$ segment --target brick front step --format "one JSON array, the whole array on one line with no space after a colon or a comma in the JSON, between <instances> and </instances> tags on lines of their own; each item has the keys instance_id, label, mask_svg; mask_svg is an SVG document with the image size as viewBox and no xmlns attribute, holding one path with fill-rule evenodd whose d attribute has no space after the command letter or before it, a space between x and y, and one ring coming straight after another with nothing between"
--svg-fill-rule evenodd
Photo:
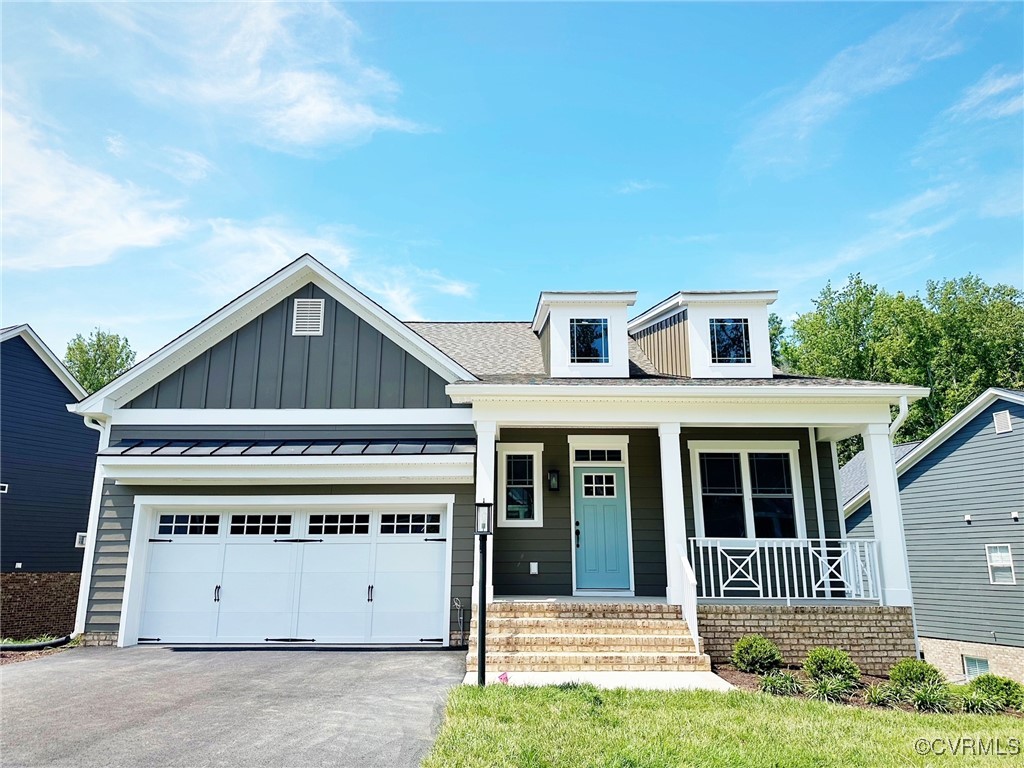
<instances>
[{"instance_id":1,"label":"brick front step","mask_svg":"<svg viewBox=\"0 0 1024 768\"><path fill-rule=\"evenodd\" d=\"M488 652L528 652L625 653L638 652L661 653L693 653L694 647L690 634L660 635L626 634L582 635L578 634L527 634L499 632L487 633ZM475 636L470 644L475 648Z\"/></svg>"},{"instance_id":2,"label":"brick front step","mask_svg":"<svg viewBox=\"0 0 1024 768\"><path fill-rule=\"evenodd\" d=\"M584 619L681 619L681 607L662 604L563 602L554 603L517 601L492 603L487 606L488 615L493 617Z\"/></svg>"},{"instance_id":3,"label":"brick front step","mask_svg":"<svg viewBox=\"0 0 1024 768\"><path fill-rule=\"evenodd\" d=\"M705 655L678 653L570 653L563 652L547 653L504 653L487 651L487 668L493 672L514 671L568 671L710 671L710 659ZM467 671L472 672L476 670L476 653L470 653L467 657Z\"/></svg>"}]
</instances>

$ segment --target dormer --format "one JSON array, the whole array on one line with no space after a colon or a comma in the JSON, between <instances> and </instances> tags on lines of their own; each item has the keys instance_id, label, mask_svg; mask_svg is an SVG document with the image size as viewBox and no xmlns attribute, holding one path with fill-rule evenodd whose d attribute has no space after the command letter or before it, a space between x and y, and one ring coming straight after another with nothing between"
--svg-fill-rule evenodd
<instances>
[{"instance_id":1,"label":"dormer","mask_svg":"<svg viewBox=\"0 0 1024 768\"><path fill-rule=\"evenodd\" d=\"M628 309L635 304L636 292L543 292L540 296L534 318L532 328L541 340L546 374L554 378L629 378L628 335Z\"/></svg>"},{"instance_id":2,"label":"dormer","mask_svg":"<svg viewBox=\"0 0 1024 768\"><path fill-rule=\"evenodd\" d=\"M773 378L768 317L768 307L777 299L777 291L699 291L677 293L629 322L629 333L662 373L697 378Z\"/></svg>"}]
</instances>

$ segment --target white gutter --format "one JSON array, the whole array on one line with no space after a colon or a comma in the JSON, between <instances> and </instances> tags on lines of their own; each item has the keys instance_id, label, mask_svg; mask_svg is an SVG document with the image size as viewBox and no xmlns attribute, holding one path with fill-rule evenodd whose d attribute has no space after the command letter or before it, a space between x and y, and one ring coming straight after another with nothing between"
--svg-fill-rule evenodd
<instances>
[{"instance_id":1,"label":"white gutter","mask_svg":"<svg viewBox=\"0 0 1024 768\"><path fill-rule=\"evenodd\" d=\"M915 400L928 396L930 390L925 387L889 385L847 386L825 385L795 386L761 385L702 385L586 384L489 384L485 382L448 384L445 391L456 404L470 403L477 398L569 398L575 400L582 398L615 398L620 397L656 399L697 399L706 398L749 399L757 398L790 399L832 397L836 398L881 399L907 401L911 398Z\"/></svg>"},{"instance_id":2,"label":"white gutter","mask_svg":"<svg viewBox=\"0 0 1024 768\"><path fill-rule=\"evenodd\" d=\"M890 425L889 430L890 441L891 443L896 433L906 420L909 414L908 397L904 395L899 398L899 412L896 417Z\"/></svg>"}]
</instances>

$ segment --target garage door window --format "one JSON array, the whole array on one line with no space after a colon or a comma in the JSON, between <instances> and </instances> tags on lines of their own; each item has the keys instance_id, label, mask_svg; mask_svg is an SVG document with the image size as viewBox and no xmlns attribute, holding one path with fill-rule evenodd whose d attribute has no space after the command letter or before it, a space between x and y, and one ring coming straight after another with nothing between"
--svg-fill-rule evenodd
<instances>
[{"instance_id":1,"label":"garage door window","mask_svg":"<svg viewBox=\"0 0 1024 768\"><path fill-rule=\"evenodd\" d=\"M219 515L160 515L158 523L158 533L164 535L217 535L219 531Z\"/></svg>"},{"instance_id":2,"label":"garage door window","mask_svg":"<svg viewBox=\"0 0 1024 768\"><path fill-rule=\"evenodd\" d=\"M308 534L313 535L340 535L369 534L369 514L327 514L325 515L311 515L309 519Z\"/></svg>"},{"instance_id":3,"label":"garage door window","mask_svg":"<svg viewBox=\"0 0 1024 768\"><path fill-rule=\"evenodd\" d=\"M395 514L381 514L380 534L440 534L440 514L416 513L397 513Z\"/></svg>"},{"instance_id":4,"label":"garage door window","mask_svg":"<svg viewBox=\"0 0 1024 768\"><path fill-rule=\"evenodd\" d=\"M230 534L235 535L289 535L291 531L292 514L282 515L266 514L268 515L232 515L231 519Z\"/></svg>"}]
</instances>

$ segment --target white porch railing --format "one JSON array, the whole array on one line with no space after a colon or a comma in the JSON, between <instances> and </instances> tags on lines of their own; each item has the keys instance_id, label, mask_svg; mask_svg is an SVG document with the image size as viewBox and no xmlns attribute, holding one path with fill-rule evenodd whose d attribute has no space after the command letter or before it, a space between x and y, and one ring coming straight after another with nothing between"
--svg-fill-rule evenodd
<instances>
[{"instance_id":1,"label":"white porch railing","mask_svg":"<svg viewBox=\"0 0 1024 768\"><path fill-rule=\"evenodd\" d=\"M678 554L682 561L684 577L682 587L682 612L695 646L695 652L701 654L701 644L698 630L697 607L697 581L684 547L679 545Z\"/></svg>"},{"instance_id":2,"label":"white porch railing","mask_svg":"<svg viewBox=\"0 0 1024 768\"><path fill-rule=\"evenodd\" d=\"M877 541L861 539L727 539L691 538L690 543L690 560L696 580L696 597L703 598L770 600L859 600L879 602L881 594L878 571Z\"/></svg>"}]
</instances>

